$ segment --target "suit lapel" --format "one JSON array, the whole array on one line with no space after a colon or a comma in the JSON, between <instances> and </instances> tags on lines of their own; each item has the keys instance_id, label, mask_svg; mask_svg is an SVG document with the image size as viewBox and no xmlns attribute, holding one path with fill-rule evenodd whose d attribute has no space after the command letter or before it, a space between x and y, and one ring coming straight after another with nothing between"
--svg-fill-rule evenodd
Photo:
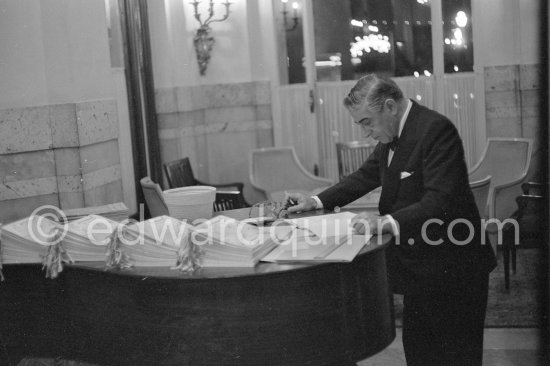
<instances>
[{"instance_id":1,"label":"suit lapel","mask_svg":"<svg viewBox=\"0 0 550 366\"><path fill-rule=\"evenodd\" d=\"M383 173L382 177L382 193L379 206L381 213L389 213L396 200L400 185L400 175L404 170L409 160L416 145L416 120L415 115L417 111L417 106L414 101L399 139L399 144L395 151L390 164ZM384 147L384 165L387 166L389 148L386 144Z\"/></svg>"}]
</instances>

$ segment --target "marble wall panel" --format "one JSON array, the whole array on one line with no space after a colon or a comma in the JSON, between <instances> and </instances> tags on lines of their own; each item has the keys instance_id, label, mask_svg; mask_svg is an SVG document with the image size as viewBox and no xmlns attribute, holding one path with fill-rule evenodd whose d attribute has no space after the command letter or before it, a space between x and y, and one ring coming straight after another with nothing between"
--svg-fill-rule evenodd
<instances>
[{"instance_id":1,"label":"marble wall panel","mask_svg":"<svg viewBox=\"0 0 550 366\"><path fill-rule=\"evenodd\" d=\"M521 124L519 119L515 118L487 118L486 123L487 133L488 137L520 137L522 128Z\"/></svg>"},{"instance_id":2,"label":"marble wall panel","mask_svg":"<svg viewBox=\"0 0 550 366\"><path fill-rule=\"evenodd\" d=\"M201 109L201 110L182 112L178 113L178 126L181 127L199 126L204 124L205 118L205 110Z\"/></svg>"},{"instance_id":3,"label":"marble wall panel","mask_svg":"<svg viewBox=\"0 0 550 366\"><path fill-rule=\"evenodd\" d=\"M57 189L59 193L78 193L83 191L83 177L80 175L66 175L62 176L57 176Z\"/></svg>"},{"instance_id":4,"label":"marble wall panel","mask_svg":"<svg viewBox=\"0 0 550 366\"><path fill-rule=\"evenodd\" d=\"M274 146L274 139L273 130L271 129L266 129L262 130L258 130L256 136L256 142L257 148L271 147Z\"/></svg>"},{"instance_id":5,"label":"marble wall panel","mask_svg":"<svg viewBox=\"0 0 550 366\"><path fill-rule=\"evenodd\" d=\"M237 84L227 84L205 85L203 88L207 108L216 108L236 106L253 105L256 99L255 90L253 83L239 83Z\"/></svg>"},{"instance_id":6,"label":"marble wall panel","mask_svg":"<svg viewBox=\"0 0 550 366\"><path fill-rule=\"evenodd\" d=\"M261 104L255 106L256 110L256 119L261 120L272 120L272 113L271 104Z\"/></svg>"},{"instance_id":7,"label":"marble wall panel","mask_svg":"<svg viewBox=\"0 0 550 366\"><path fill-rule=\"evenodd\" d=\"M80 152L80 148L60 148L52 150L55 157L55 161L56 175L60 176L69 175L82 175L82 170Z\"/></svg>"},{"instance_id":8,"label":"marble wall panel","mask_svg":"<svg viewBox=\"0 0 550 366\"><path fill-rule=\"evenodd\" d=\"M162 109L158 110L159 122L159 134L161 146L161 160L165 162L189 156L196 178L210 183L225 182L229 180L248 181L248 154L251 149L261 146L273 146L270 82L266 81L229 84L203 85L173 88L177 105L177 114L172 112L174 100L171 93L165 89L157 91L161 99L157 103Z\"/></svg>"},{"instance_id":9,"label":"marble wall panel","mask_svg":"<svg viewBox=\"0 0 550 366\"><path fill-rule=\"evenodd\" d=\"M38 151L3 155L0 158L0 183L5 181L10 182L21 180L28 180L34 178L52 177L56 175L56 162L54 156L54 152L51 150L42 150Z\"/></svg>"},{"instance_id":10,"label":"marble wall panel","mask_svg":"<svg viewBox=\"0 0 550 366\"><path fill-rule=\"evenodd\" d=\"M61 209L67 209L80 208L85 206L84 201L84 195L82 191L78 192L59 192L58 197L59 195L59 204Z\"/></svg>"},{"instance_id":11,"label":"marble wall panel","mask_svg":"<svg viewBox=\"0 0 550 366\"><path fill-rule=\"evenodd\" d=\"M519 86L521 90L539 90L545 86L545 82L543 78L541 65L537 64L530 65L519 65Z\"/></svg>"},{"instance_id":12,"label":"marble wall panel","mask_svg":"<svg viewBox=\"0 0 550 366\"><path fill-rule=\"evenodd\" d=\"M0 201L6 201L29 197L42 195L57 194L58 191L57 186L57 180L55 176L48 177L25 180L20 180L9 182L4 181L0 186Z\"/></svg>"},{"instance_id":13,"label":"marble wall panel","mask_svg":"<svg viewBox=\"0 0 550 366\"><path fill-rule=\"evenodd\" d=\"M117 165L111 166L84 174L82 175L83 183L83 187L84 191L87 191L103 185L117 181L120 181L121 177L120 165L118 163Z\"/></svg>"},{"instance_id":14,"label":"marble wall panel","mask_svg":"<svg viewBox=\"0 0 550 366\"><path fill-rule=\"evenodd\" d=\"M1 208L14 207L14 210L5 209L0 212L0 220L17 219L29 214L32 210L44 202L65 208L75 208L84 206L84 185L90 191L99 186L113 184L121 185L118 145L118 129L116 103L113 99L53 105L0 110L0 194ZM102 195L96 193L93 200L105 203L117 202L98 198ZM122 200L116 194L107 192L103 197L117 196L117 201Z\"/></svg>"},{"instance_id":15,"label":"marble wall panel","mask_svg":"<svg viewBox=\"0 0 550 366\"><path fill-rule=\"evenodd\" d=\"M13 222L29 215L37 208L41 206L48 205L59 207L59 197L57 193L44 195L27 197L7 201L0 204L0 222L5 223Z\"/></svg>"},{"instance_id":16,"label":"marble wall panel","mask_svg":"<svg viewBox=\"0 0 550 366\"><path fill-rule=\"evenodd\" d=\"M192 110L203 109L204 109L208 107L208 102L204 87L199 85L191 87L191 98L193 105ZM181 99L179 93L178 96L178 105L181 105Z\"/></svg>"},{"instance_id":17,"label":"marble wall panel","mask_svg":"<svg viewBox=\"0 0 550 366\"><path fill-rule=\"evenodd\" d=\"M179 87L175 89L176 100L177 106L177 111L183 112L196 110L204 108L204 103L202 100L201 96L196 96L192 95L199 89L192 87Z\"/></svg>"},{"instance_id":18,"label":"marble wall panel","mask_svg":"<svg viewBox=\"0 0 550 366\"><path fill-rule=\"evenodd\" d=\"M522 137L532 139L534 144L533 148L532 161L528 179L540 179L540 172L544 170L542 166L544 152L542 147L547 145L547 141L541 141L541 124L546 122L541 120L542 113L540 96L541 90L541 65L510 65L485 68L487 132L487 137Z\"/></svg>"},{"instance_id":19,"label":"marble wall panel","mask_svg":"<svg viewBox=\"0 0 550 366\"><path fill-rule=\"evenodd\" d=\"M255 94L255 104L260 105L264 104L267 105L271 105L271 90L270 83L267 81L258 81L253 83L254 84Z\"/></svg>"},{"instance_id":20,"label":"marble wall panel","mask_svg":"<svg viewBox=\"0 0 550 366\"><path fill-rule=\"evenodd\" d=\"M115 202L119 202L123 201L122 183L120 179L115 181L89 189L84 191L84 202L86 207L102 205L111 203Z\"/></svg>"},{"instance_id":21,"label":"marble wall panel","mask_svg":"<svg viewBox=\"0 0 550 366\"><path fill-rule=\"evenodd\" d=\"M522 90L521 93L521 110L520 110L522 118L530 118L537 117L541 115L541 106L543 106L541 99L541 95L540 90Z\"/></svg>"},{"instance_id":22,"label":"marble wall panel","mask_svg":"<svg viewBox=\"0 0 550 366\"><path fill-rule=\"evenodd\" d=\"M254 121L256 118L256 108L253 106L239 106L235 107L210 108L205 110L205 115L204 119L206 124L232 123L236 122L249 121Z\"/></svg>"},{"instance_id":23,"label":"marble wall panel","mask_svg":"<svg viewBox=\"0 0 550 366\"><path fill-rule=\"evenodd\" d=\"M206 125L205 130L206 134L219 133L229 133L234 132L254 130L258 122L253 120L251 121L228 122L220 123L215 123Z\"/></svg>"},{"instance_id":24,"label":"marble wall panel","mask_svg":"<svg viewBox=\"0 0 550 366\"><path fill-rule=\"evenodd\" d=\"M97 170L120 164L120 158L118 144L118 139L107 141L80 147L80 162L82 169L82 174L86 174Z\"/></svg>"},{"instance_id":25,"label":"marble wall panel","mask_svg":"<svg viewBox=\"0 0 550 366\"><path fill-rule=\"evenodd\" d=\"M80 146L83 146L99 142L110 140L118 137L118 126L116 104L115 100L102 100L98 101L89 101L76 104L77 124Z\"/></svg>"},{"instance_id":26,"label":"marble wall panel","mask_svg":"<svg viewBox=\"0 0 550 366\"><path fill-rule=\"evenodd\" d=\"M39 106L37 107L16 108L0 110L0 154L6 154L31 151L51 149L53 145L50 123L49 106Z\"/></svg>"},{"instance_id":27,"label":"marble wall panel","mask_svg":"<svg viewBox=\"0 0 550 366\"><path fill-rule=\"evenodd\" d=\"M486 67L484 71L485 90L486 92L495 91L499 91L514 90L518 88L519 82L519 65L507 65L505 66L494 66Z\"/></svg>"},{"instance_id":28,"label":"marble wall panel","mask_svg":"<svg viewBox=\"0 0 550 366\"><path fill-rule=\"evenodd\" d=\"M178 112L178 105L176 97L176 92L174 88L161 88L156 90L155 91L155 101L156 111L158 114L173 113Z\"/></svg>"},{"instance_id":29,"label":"marble wall panel","mask_svg":"<svg viewBox=\"0 0 550 366\"><path fill-rule=\"evenodd\" d=\"M68 104L62 104L49 106L49 115L53 145L54 148L69 147L75 147L79 146L79 140L76 122L76 106L73 102Z\"/></svg>"},{"instance_id":30,"label":"marble wall panel","mask_svg":"<svg viewBox=\"0 0 550 366\"><path fill-rule=\"evenodd\" d=\"M491 92L486 94L486 114L487 118L520 118L520 111L521 97L519 91L514 90L508 91Z\"/></svg>"},{"instance_id":31,"label":"marble wall panel","mask_svg":"<svg viewBox=\"0 0 550 366\"><path fill-rule=\"evenodd\" d=\"M165 129L170 129L177 128L179 124L179 113L177 112L173 112L169 113L165 113L159 114L157 115L157 119L159 131Z\"/></svg>"}]
</instances>

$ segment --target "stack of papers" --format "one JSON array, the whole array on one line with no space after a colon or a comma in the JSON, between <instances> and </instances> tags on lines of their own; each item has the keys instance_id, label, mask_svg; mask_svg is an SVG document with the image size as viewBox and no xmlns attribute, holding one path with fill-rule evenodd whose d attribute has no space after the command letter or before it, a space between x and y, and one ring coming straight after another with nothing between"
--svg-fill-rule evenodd
<instances>
[{"instance_id":1,"label":"stack of papers","mask_svg":"<svg viewBox=\"0 0 550 366\"><path fill-rule=\"evenodd\" d=\"M55 229L61 225L45 217L33 215L33 216L5 225L2 229L1 237L0 256L1 254L3 264L24 263L41 263L43 259L48 253L49 248L51 244L50 242L54 237L56 231Z\"/></svg>"},{"instance_id":2,"label":"stack of papers","mask_svg":"<svg viewBox=\"0 0 550 366\"><path fill-rule=\"evenodd\" d=\"M260 227L243 222L221 215L209 220L194 228L192 237L193 243L199 247L201 252L200 263L202 267L254 267L263 257L277 246L277 236L271 235L269 227ZM289 232L288 226L285 233Z\"/></svg>"},{"instance_id":3,"label":"stack of papers","mask_svg":"<svg viewBox=\"0 0 550 366\"><path fill-rule=\"evenodd\" d=\"M90 215L97 215L105 217L117 222L121 222L129 218L129 210L127 206L122 202L117 203L109 204L101 206L97 206L80 208L63 210L68 222Z\"/></svg>"},{"instance_id":4,"label":"stack of papers","mask_svg":"<svg viewBox=\"0 0 550 366\"><path fill-rule=\"evenodd\" d=\"M263 258L262 261L273 262L351 262L362 248L370 239L371 235L354 235L350 223L355 214L348 212L344 212L336 214L324 215L301 218L297 219L284 220L296 229L292 236Z\"/></svg>"},{"instance_id":5,"label":"stack of papers","mask_svg":"<svg viewBox=\"0 0 550 366\"><path fill-rule=\"evenodd\" d=\"M95 215L91 215L72 221L67 224L68 229L63 239L63 247L74 261L105 261L106 257L106 250L109 243L110 236L117 227L117 222L101 216Z\"/></svg>"},{"instance_id":6,"label":"stack of papers","mask_svg":"<svg viewBox=\"0 0 550 366\"><path fill-rule=\"evenodd\" d=\"M121 242L123 251L129 256L132 264L136 266L151 267L171 267L177 265L178 253L181 244L185 244L192 226L184 222L168 216L160 216L144 221L135 223L128 225Z\"/></svg>"}]
</instances>

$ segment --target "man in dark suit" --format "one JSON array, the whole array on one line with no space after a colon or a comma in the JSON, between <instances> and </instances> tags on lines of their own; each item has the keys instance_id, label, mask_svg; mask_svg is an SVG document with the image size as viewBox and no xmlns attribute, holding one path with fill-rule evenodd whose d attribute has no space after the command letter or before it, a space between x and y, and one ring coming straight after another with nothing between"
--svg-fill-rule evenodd
<instances>
[{"instance_id":1,"label":"man in dark suit","mask_svg":"<svg viewBox=\"0 0 550 366\"><path fill-rule=\"evenodd\" d=\"M408 366L482 365L483 331L488 291L488 274L496 265L494 253L482 230L481 221L469 184L462 142L455 127L447 118L404 97L400 89L392 80L374 75L367 75L359 80L343 101L355 122L361 126L364 134L379 141L373 153L359 169L340 182L313 197L292 193L287 199L297 204L289 208L290 213L322 208L331 209L348 204L381 185L382 189L379 205L380 216L360 212L352 221L356 232L378 234L393 233L396 243L387 250L388 269L394 292L404 294L403 325L403 343Z\"/></svg>"}]
</instances>

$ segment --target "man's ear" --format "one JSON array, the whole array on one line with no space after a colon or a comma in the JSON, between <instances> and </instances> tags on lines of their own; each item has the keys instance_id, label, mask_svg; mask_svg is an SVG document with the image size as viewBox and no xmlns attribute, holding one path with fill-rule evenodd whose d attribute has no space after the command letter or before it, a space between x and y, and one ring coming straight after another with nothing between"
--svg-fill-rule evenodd
<instances>
[{"instance_id":1,"label":"man's ear","mask_svg":"<svg viewBox=\"0 0 550 366\"><path fill-rule=\"evenodd\" d=\"M398 107L396 101L393 99L389 98L387 99L386 99L384 103L392 115L397 115L398 113Z\"/></svg>"}]
</instances>

